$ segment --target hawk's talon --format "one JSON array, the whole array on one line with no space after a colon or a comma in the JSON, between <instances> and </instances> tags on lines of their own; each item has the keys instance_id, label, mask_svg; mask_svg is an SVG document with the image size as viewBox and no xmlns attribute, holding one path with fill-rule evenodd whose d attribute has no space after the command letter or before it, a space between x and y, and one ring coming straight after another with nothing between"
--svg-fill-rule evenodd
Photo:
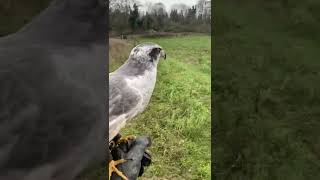
<instances>
[{"instance_id":1,"label":"hawk's talon","mask_svg":"<svg viewBox=\"0 0 320 180\"><path fill-rule=\"evenodd\" d=\"M116 161L113 160L109 162L109 180L110 180L113 172L114 172L124 180L128 180L128 179L121 171L116 168L116 166L123 163L127 161L128 160L121 159Z\"/></svg>"}]
</instances>

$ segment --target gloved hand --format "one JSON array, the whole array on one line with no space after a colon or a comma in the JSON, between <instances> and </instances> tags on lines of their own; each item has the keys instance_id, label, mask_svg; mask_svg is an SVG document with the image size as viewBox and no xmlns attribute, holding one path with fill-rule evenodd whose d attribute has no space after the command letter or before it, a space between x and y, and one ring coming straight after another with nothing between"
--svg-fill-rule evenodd
<instances>
[{"instance_id":1,"label":"gloved hand","mask_svg":"<svg viewBox=\"0 0 320 180\"><path fill-rule=\"evenodd\" d=\"M115 160L123 159L127 160L126 162L117 166L118 169L130 180L136 180L138 176L141 176L144 172L144 168L145 166L149 166L151 163L151 158L150 154L145 149L151 145L151 139L148 137L138 137L138 138L124 142L122 142L116 147L111 150L111 153L114 161ZM114 173L113 174L110 180L122 180L122 178L121 178Z\"/></svg>"}]
</instances>

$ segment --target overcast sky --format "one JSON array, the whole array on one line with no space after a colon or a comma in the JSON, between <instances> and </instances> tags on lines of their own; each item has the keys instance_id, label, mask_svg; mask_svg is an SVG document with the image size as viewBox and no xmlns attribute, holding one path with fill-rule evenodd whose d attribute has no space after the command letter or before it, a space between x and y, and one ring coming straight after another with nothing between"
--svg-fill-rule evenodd
<instances>
[{"instance_id":1,"label":"overcast sky","mask_svg":"<svg viewBox=\"0 0 320 180\"><path fill-rule=\"evenodd\" d=\"M167 10L170 10L171 5L179 3L182 3L187 5L191 7L191 6L196 4L198 0L137 0L143 5L147 2L157 3L160 2L164 4L166 6Z\"/></svg>"}]
</instances>

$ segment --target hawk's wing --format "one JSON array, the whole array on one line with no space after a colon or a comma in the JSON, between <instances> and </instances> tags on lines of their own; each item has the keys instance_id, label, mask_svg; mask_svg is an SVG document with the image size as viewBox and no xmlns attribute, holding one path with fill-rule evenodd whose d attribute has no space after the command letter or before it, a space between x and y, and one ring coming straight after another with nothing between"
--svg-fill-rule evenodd
<instances>
[{"instance_id":1,"label":"hawk's wing","mask_svg":"<svg viewBox=\"0 0 320 180\"><path fill-rule=\"evenodd\" d=\"M125 79L119 75L111 73L109 75L109 141L113 139L113 137L117 135L122 127L124 127L127 121L134 117L138 112L138 107L142 98L138 91L134 89L129 87Z\"/></svg>"}]
</instances>

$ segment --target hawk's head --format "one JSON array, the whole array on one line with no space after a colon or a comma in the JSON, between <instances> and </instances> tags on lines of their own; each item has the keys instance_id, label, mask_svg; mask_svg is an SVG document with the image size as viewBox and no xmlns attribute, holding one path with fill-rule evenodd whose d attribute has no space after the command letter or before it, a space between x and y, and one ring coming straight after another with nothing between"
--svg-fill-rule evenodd
<instances>
[{"instance_id":1,"label":"hawk's head","mask_svg":"<svg viewBox=\"0 0 320 180\"><path fill-rule=\"evenodd\" d=\"M133 48L129 56L129 59L134 61L138 61L142 63L158 63L158 62L161 58L166 59L166 54L162 47L156 44L152 43L143 43L145 44L140 44Z\"/></svg>"}]
</instances>

